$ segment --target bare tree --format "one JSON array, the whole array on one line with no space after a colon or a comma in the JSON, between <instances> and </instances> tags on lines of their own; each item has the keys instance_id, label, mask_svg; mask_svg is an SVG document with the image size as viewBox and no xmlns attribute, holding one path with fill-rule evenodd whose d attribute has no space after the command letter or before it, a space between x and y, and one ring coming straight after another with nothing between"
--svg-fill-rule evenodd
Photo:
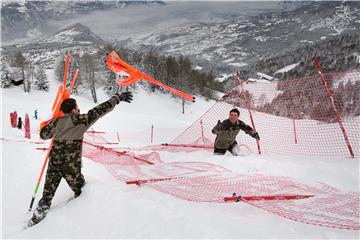
<instances>
[{"instance_id":1,"label":"bare tree","mask_svg":"<svg viewBox=\"0 0 360 240\"><path fill-rule=\"evenodd\" d=\"M24 71L24 89L26 89L25 92L29 92L31 91L31 87L34 77L35 72L35 68L32 62L28 61L26 61Z\"/></svg>"},{"instance_id":2,"label":"bare tree","mask_svg":"<svg viewBox=\"0 0 360 240\"><path fill-rule=\"evenodd\" d=\"M94 103L98 102L97 98L96 89L96 85L95 72L98 68L98 63L95 61L94 56L90 55L89 53L85 53L81 58L81 70L83 74L83 79L84 85L90 89L93 99Z\"/></svg>"},{"instance_id":3,"label":"bare tree","mask_svg":"<svg viewBox=\"0 0 360 240\"><path fill-rule=\"evenodd\" d=\"M16 67L21 68L22 76L22 78L24 82L24 92L28 91L27 90L25 82L25 71L26 59L23 55L22 52L18 51L17 53L16 51L15 58L15 62L14 62Z\"/></svg>"}]
</instances>

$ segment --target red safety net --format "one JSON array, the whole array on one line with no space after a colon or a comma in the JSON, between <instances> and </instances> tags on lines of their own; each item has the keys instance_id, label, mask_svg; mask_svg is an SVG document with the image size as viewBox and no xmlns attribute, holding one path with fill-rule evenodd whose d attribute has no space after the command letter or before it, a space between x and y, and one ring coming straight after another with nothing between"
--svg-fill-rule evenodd
<instances>
[{"instance_id":1,"label":"red safety net","mask_svg":"<svg viewBox=\"0 0 360 240\"><path fill-rule=\"evenodd\" d=\"M170 145L185 148L189 146L204 147L208 148L210 143L214 142L216 136L211 133L212 128L216 125L217 121L227 119L230 109L237 107L240 111L240 119L252 127L251 112L255 128L260 136L259 149L255 140L243 132L238 135L237 142L242 144L244 150L258 153L260 148L261 153L274 153L304 155L341 156L350 156L349 144L355 157L359 157L360 127L360 69L349 72L341 73L323 74L328 85L334 101L335 106L341 118L339 123L327 92L319 75L290 80L269 82L271 81L243 82L235 87L226 94L203 115L182 133L172 141ZM343 125L343 131L340 125Z\"/></svg>"},{"instance_id":2,"label":"red safety net","mask_svg":"<svg viewBox=\"0 0 360 240\"><path fill-rule=\"evenodd\" d=\"M159 153L155 152L140 155L133 152L123 151L92 143L84 139L83 155L95 162L102 164L118 180L125 181L129 184L145 185L154 189L181 199L200 202L225 203L224 198L233 196L234 192L238 196L244 196L242 201L277 215L305 223L329 227L356 230L360 230L360 194L353 192L342 192L328 185L321 183L309 183L287 177L260 175L244 175L236 174L221 166L205 162L175 162L167 163L161 160ZM279 196L292 196L296 198L307 197L303 199L279 200ZM259 200L265 196L275 196L273 200ZM245 200L252 199L258 201Z\"/></svg>"}]
</instances>

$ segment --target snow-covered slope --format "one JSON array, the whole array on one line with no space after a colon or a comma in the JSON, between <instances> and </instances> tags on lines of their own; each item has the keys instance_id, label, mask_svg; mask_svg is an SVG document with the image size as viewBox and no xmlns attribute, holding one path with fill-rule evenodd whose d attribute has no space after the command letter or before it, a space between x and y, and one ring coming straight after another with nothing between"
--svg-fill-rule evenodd
<instances>
[{"instance_id":1,"label":"snow-covered slope","mask_svg":"<svg viewBox=\"0 0 360 240\"><path fill-rule=\"evenodd\" d=\"M342 238L358 239L358 231L343 230L307 225L273 215L243 203L226 204L212 203L200 203L181 200L145 187L129 186L115 179L100 165L86 159L83 160L83 172L87 182L80 197L66 204L72 193L66 183L62 181L53 201L52 207L44 221L30 229L22 230L26 214L45 153L34 149L40 145L32 143L38 139L37 128L41 120L31 119L32 140L24 140L24 132L10 128L9 113L16 109L21 117L27 112L32 115L34 109L38 109L40 118L45 119L50 110L57 86L52 82L50 93L35 92L24 94L21 88L1 89L1 132L2 210L2 238L70 238L75 239L82 238L269 238L302 239L325 238L333 239ZM192 153L180 153L160 152L161 157L165 162L188 161L211 162L225 167L235 172L245 174L264 174L295 177L309 181L321 181L347 191L359 191L359 161L352 159L327 159L319 157L307 157L299 160L298 156L289 157L270 155L247 155L242 157L224 156L213 156L209 151L197 151ZM181 114L181 102L163 95L154 94L149 95L139 89L135 94L133 104L121 103L117 108L95 124L94 129L101 131L120 132L121 146L141 146L149 144L149 130L151 125L155 125L155 140L158 142L170 140L205 112L213 103L198 99L197 103L187 106L185 115ZM82 113L94 106L89 95L76 97ZM143 130L143 138L131 143L121 132L138 133ZM107 97L99 93L99 98L104 101ZM53 71L48 71L49 78L53 79ZM41 185L36 201L40 198L42 189ZM161 136L157 135L157 129L162 132Z\"/></svg>"}]
</instances>

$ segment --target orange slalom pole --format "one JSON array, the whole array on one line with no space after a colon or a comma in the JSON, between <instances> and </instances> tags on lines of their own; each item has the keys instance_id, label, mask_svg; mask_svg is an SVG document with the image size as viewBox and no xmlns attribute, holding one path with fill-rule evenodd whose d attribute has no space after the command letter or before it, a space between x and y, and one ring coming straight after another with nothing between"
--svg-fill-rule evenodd
<instances>
[{"instance_id":1,"label":"orange slalom pole","mask_svg":"<svg viewBox=\"0 0 360 240\"><path fill-rule=\"evenodd\" d=\"M40 125L40 129L45 126L50 122L61 115L60 109L60 105L64 99L64 98L68 97L73 86L78 72L78 68L76 71L73 80L74 82L71 83L71 89L69 90L69 94L67 94L66 87L66 82L68 74L69 66L69 55L67 52L65 62L65 66L63 82L63 86L59 86L55 100L52 107L52 117L50 120L42 122ZM31 200L29 210L27 211L31 211L35 200L36 195L38 191L44 171L48 161L51 150L53 146L53 138L49 146L39 177Z\"/></svg>"},{"instance_id":2,"label":"orange slalom pole","mask_svg":"<svg viewBox=\"0 0 360 240\"><path fill-rule=\"evenodd\" d=\"M296 114L292 113L292 117L293 127L294 139L294 143L297 144L298 143L297 138L297 133L295 119L295 115Z\"/></svg>"},{"instance_id":3,"label":"orange slalom pole","mask_svg":"<svg viewBox=\"0 0 360 240\"><path fill-rule=\"evenodd\" d=\"M238 80L241 87L241 89L243 92L245 103L247 106L249 114L253 129L256 131L255 122L254 124L253 116L251 110L251 106L248 98L243 86L243 82L240 78L240 74L239 72L235 72L237 73L235 74ZM259 141L257 138L256 141L257 145L258 153L261 154L261 150Z\"/></svg>"},{"instance_id":4,"label":"orange slalom pole","mask_svg":"<svg viewBox=\"0 0 360 240\"><path fill-rule=\"evenodd\" d=\"M76 69L73 77L69 88L67 92L67 98L69 97L72 90L74 86L79 70L77 69Z\"/></svg>"},{"instance_id":5,"label":"orange slalom pole","mask_svg":"<svg viewBox=\"0 0 360 240\"><path fill-rule=\"evenodd\" d=\"M57 102L58 104L59 98L61 98L63 90L62 91L63 87L63 86L60 85L58 88L58 89L55 99L53 103L53 105L51 109L51 111L55 111L53 110L55 109Z\"/></svg>"},{"instance_id":6,"label":"orange slalom pole","mask_svg":"<svg viewBox=\"0 0 360 240\"><path fill-rule=\"evenodd\" d=\"M249 201L254 201L273 200L288 200L303 199L307 198L314 197L314 195L295 195L297 194L289 195L283 195L279 194L281 195L260 195L242 196L224 197L224 201L226 202L230 202Z\"/></svg>"},{"instance_id":7,"label":"orange slalom pole","mask_svg":"<svg viewBox=\"0 0 360 240\"><path fill-rule=\"evenodd\" d=\"M52 148L53 144L53 140L52 140L49 147L43 164L40 175L37 181L36 187L35 188L34 193L31 200L30 206L28 211L31 211L33 206L36 195L38 191L43 174L49 158L50 152Z\"/></svg>"},{"instance_id":8,"label":"orange slalom pole","mask_svg":"<svg viewBox=\"0 0 360 240\"><path fill-rule=\"evenodd\" d=\"M186 177L166 177L164 178L160 178L146 179L142 180L140 179L136 180L132 180L126 181L126 184L131 185L131 184L135 184L139 186L142 184L148 183L152 183L164 181L175 180L182 179L186 179Z\"/></svg>"}]
</instances>

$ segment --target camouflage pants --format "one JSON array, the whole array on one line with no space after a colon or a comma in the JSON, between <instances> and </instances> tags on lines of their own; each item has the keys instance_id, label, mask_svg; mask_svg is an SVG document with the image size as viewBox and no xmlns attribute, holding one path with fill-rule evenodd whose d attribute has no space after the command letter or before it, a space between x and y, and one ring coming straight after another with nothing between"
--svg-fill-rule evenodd
<instances>
[{"instance_id":1,"label":"camouflage pants","mask_svg":"<svg viewBox=\"0 0 360 240\"><path fill-rule=\"evenodd\" d=\"M49 165L48 166L42 199L39 202L38 206L46 206L50 207L53 198L57 188L62 178L66 180L68 184L75 194L75 198L81 194L81 189L85 182L84 177L81 172L81 158L70 158L66 159L62 158L53 158L52 159L50 155Z\"/></svg>"}]
</instances>

